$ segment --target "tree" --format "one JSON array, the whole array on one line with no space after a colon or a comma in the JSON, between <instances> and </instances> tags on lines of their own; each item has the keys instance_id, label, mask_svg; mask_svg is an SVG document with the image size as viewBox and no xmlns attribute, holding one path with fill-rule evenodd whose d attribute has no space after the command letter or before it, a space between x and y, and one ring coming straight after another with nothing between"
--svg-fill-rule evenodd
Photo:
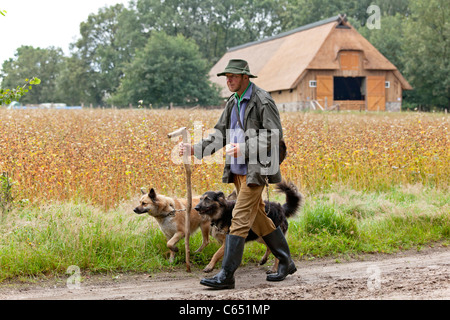
<instances>
[{"instance_id":1,"label":"tree","mask_svg":"<svg viewBox=\"0 0 450 320\"><path fill-rule=\"evenodd\" d=\"M130 103L135 104L140 100L144 100L144 104L152 104L156 106L161 106L173 103L177 105L205 105L218 103L218 90L210 85L208 78L208 64L202 57L195 42L181 35L169 36L163 32L154 32L143 49L137 51L134 59L125 69L125 75L117 92L110 100L112 104L126 106Z\"/></svg>"},{"instance_id":2,"label":"tree","mask_svg":"<svg viewBox=\"0 0 450 320\"><path fill-rule=\"evenodd\" d=\"M65 77L60 83L60 91L70 91L73 99L77 98L85 104L104 105L109 97L113 94L118 87L123 74L123 68L134 56L134 51L137 46L143 47L144 39L143 35L137 31L136 15L134 11L126 9L122 4L102 8L95 14L90 14L87 20L80 24L80 30L81 38L72 44L72 56L68 63L67 68L64 72Z\"/></svg>"},{"instance_id":3,"label":"tree","mask_svg":"<svg viewBox=\"0 0 450 320\"><path fill-rule=\"evenodd\" d=\"M404 39L405 17L398 13L393 16L386 15L382 15L381 20L381 28L379 29L374 28L370 29L365 25L358 28L358 31L373 45L391 62L395 65L400 72L404 73L405 54L404 45Z\"/></svg>"},{"instance_id":4,"label":"tree","mask_svg":"<svg viewBox=\"0 0 450 320\"><path fill-rule=\"evenodd\" d=\"M450 108L450 67L449 63L450 47L450 25L449 21L450 9L448 5L448 1L442 0L432 0L424 2L419 0L411 0L412 17L407 20L404 34L405 40L405 72L412 85L414 90L406 93L406 98L415 105L428 106L434 106L442 108Z\"/></svg>"},{"instance_id":5,"label":"tree","mask_svg":"<svg viewBox=\"0 0 450 320\"><path fill-rule=\"evenodd\" d=\"M201 54L206 60L209 68L220 58L227 48L272 35L279 28L278 5L281 0L231 0L227 1L217 0L140 0L135 3L130 1L128 10L121 4L99 9L97 13L89 15L88 19L80 24L80 37L72 46L72 56L65 61L57 85L57 92L64 94L65 100L72 104L77 103L103 105L110 101L109 97L114 96L124 74L124 68L133 61L136 51L143 49L147 42L154 32L162 31L174 37L181 33L185 38L194 40Z\"/></svg>"},{"instance_id":6,"label":"tree","mask_svg":"<svg viewBox=\"0 0 450 320\"><path fill-rule=\"evenodd\" d=\"M282 10L279 14L281 21L281 25L282 31L286 31L311 23L338 15L339 14L345 14L350 18L362 25L363 25L367 16L366 12L367 8L371 3L371 0L283 0Z\"/></svg>"},{"instance_id":7,"label":"tree","mask_svg":"<svg viewBox=\"0 0 450 320\"><path fill-rule=\"evenodd\" d=\"M141 0L137 2L136 9L138 24L142 33L150 35L154 31L164 31L167 35L174 36L181 34L186 38L192 39L197 43L204 58L208 59L212 64L218 60L228 48L248 42L258 40L266 36L270 36L280 29L280 20L279 16L281 0L164 0Z\"/></svg>"},{"instance_id":8,"label":"tree","mask_svg":"<svg viewBox=\"0 0 450 320\"><path fill-rule=\"evenodd\" d=\"M14 88L18 83L22 83L30 75L34 75L41 80L41 85L35 88L22 98L22 102L36 104L46 102L54 102L58 100L56 92L56 82L64 57L61 49L52 47L46 49L36 48L29 46L22 46L16 50L15 57L8 60L3 63L1 76L2 80L2 87L10 88Z\"/></svg>"},{"instance_id":9,"label":"tree","mask_svg":"<svg viewBox=\"0 0 450 320\"><path fill-rule=\"evenodd\" d=\"M60 101L72 106L84 103L86 105L93 104L97 105L102 99L101 93L97 89L96 83L92 76L93 72L88 64L76 55L72 55L71 57L66 58L61 68L60 74L56 82L56 86L57 96L60 97Z\"/></svg>"}]
</instances>

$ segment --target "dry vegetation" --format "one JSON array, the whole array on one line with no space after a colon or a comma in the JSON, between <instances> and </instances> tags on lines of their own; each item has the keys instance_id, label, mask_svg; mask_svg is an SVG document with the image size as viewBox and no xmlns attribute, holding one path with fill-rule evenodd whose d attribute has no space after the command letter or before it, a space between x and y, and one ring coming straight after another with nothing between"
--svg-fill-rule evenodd
<instances>
[{"instance_id":1,"label":"dry vegetation","mask_svg":"<svg viewBox=\"0 0 450 320\"><path fill-rule=\"evenodd\" d=\"M145 110L116 110L50 111L44 110L16 111L0 110L0 172L8 172L15 182L14 191L15 199L27 199L34 204L51 200L65 201L71 200L88 202L110 208L138 193L141 187L153 187L170 195L185 196L183 167L172 162L170 156L177 143L167 138L167 133L182 126L190 128L193 137L194 121L200 121L204 126L203 131L213 126L221 111ZM281 167L284 177L300 185L304 191L311 194L325 190L334 184L345 185L356 190L388 190L392 185L420 183L431 187L448 188L450 174L449 131L450 121L448 116L432 114L346 114L284 113L282 118L289 155ZM199 194L209 189L230 189L221 183L222 163L195 165L193 172L193 192Z\"/></svg>"},{"instance_id":2,"label":"dry vegetation","mask_svg":"<svg viewBox=\"0 0 450 320\"><path fill-rule=\"evenodd\" d=\"M435 187L448 187L450 169L447 164L450 159L449 148L450 144L449 133L450 118L448 116L429 114L390 114L386 113L376 114L307 114L284 114L283 121L291 152L289 161L284 168L285 176L295 180L299 179L307 190L316 191L334 184L343 184L357 190L387 190L393 185L419 183Z\"/></svg>"}]
</instances>

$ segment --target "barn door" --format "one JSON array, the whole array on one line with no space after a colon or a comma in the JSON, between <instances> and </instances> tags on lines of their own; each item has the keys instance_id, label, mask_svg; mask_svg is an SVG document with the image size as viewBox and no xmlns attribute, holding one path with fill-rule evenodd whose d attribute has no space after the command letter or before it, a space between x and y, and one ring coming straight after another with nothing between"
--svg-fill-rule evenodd
<instances>
[{"instance_id":1,"label":"barn door","mask_svg":"<svg viewBox=\"0 0 450 320\"><path fill-rule=\"evenodd\" d=\"M332 105L333 103L333 76L319 76L319 74L316 78L317 84L317 98L318 102L323 106L321 107L325 107L325 99L326 97L328 107Z\"/></svg>"},{"instance_id":2,"label":"barn door","mask_svg":"<svg viewBox=\"0 0 450 320\"><path fill-rule=\"evenodd\" d=\"M367 111L385 111L385 76L368 76L366 84L367 88Z\"/></svg>"}]
</instances>

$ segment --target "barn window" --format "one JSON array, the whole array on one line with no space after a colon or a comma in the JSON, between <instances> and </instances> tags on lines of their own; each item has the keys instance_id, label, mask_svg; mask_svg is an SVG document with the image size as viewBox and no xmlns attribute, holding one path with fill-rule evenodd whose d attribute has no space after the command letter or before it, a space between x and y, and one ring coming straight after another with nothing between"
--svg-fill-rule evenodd
<instances>
[{"instance_id":1,"label":"barn window","mask_svg":"<svg viewBox=\"0 0 450 320\"><path fill-rule=\"evenodd\" d=\"M385 81L385 88L390 88L390 81Z\"/></svg>"},{"instance_id":2,"label":"barn window","mask_svg":"<svg viewBox=\"0 0 450 320\"><path fill-rule=\"evenodd\" d=\"M334 100L342 101L349 100L365 100L365 77L334 77Z\"/></svg>"},{"instance_id":3,"label":"barn window","mask_svg":"<svg viewBox=\"0 0 450 320\"><path fill-rule=\"evenodd\" d=\"M311 87L317 87L317 81L315 80L310 80L309 83L309 87L313 88Z\"/></svg>"}]
</instances>

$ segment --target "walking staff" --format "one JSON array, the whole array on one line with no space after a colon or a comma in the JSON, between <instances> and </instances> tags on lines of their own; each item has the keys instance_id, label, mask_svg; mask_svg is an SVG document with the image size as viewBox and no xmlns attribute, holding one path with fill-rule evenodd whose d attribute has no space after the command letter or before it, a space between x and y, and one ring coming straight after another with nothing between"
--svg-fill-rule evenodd
<instances>
[{"instance_id":1,"label":"walking staff","mask_svg":"<svg viewBox=\"0 0 450 320\"><path fill-rule=\"evenodd\" d=\"M187 272L191 272L190 265L190 214L192 207L192 198L191 175L191 166L189 156L188 154L183 154L183 161L185 169L186 178L187 200L185 220L185 256L186 268ZM190 138L189 133L185 126L181 128L168 134L168 139L173 138L181 135L183 139L183 143L188 144L189 138Z\"/></svg>"}]
</instances>

